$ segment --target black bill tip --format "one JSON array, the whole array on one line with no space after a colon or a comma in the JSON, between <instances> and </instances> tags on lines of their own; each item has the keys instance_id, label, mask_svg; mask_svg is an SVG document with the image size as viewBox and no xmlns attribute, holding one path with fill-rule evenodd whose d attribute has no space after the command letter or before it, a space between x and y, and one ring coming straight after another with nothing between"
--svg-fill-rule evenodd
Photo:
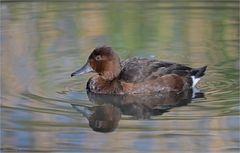
<instances>
[{"instance_id":1,"label":"black bill tip","mask_svg":"<svg viewBox=\"0 0 240 153\"><path fill-rule=\"evenodd\" d=\"M75 73L73 73L72 72L71 77L75 76Z\"/></svg>"}]
</instances>

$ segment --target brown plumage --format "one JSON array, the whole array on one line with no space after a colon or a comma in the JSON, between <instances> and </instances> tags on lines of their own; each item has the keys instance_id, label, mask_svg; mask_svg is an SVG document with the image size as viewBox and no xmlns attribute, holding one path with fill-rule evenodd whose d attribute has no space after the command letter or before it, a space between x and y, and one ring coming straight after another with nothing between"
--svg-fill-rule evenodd
<instances>
[{"instance_id":1,"label":"brown plumage","mask_svg":"<svg viewBox=\"0 0 240 153\"><path fill-rule=\"evenodd\" d=\"M94 49L90 55L86 64L80 69L71 74L71 76L82 74L93 71L98 74L89 79L87 86L87 90L91 92L105 94L132 94L145 93L168 92L173 91L180 92L191 87L196 84L195 79L203 76L206 69L206 66L197 69L193 68L180 64L174 63L155 60L151 60L144 58L131 58L121 62L117 54L113 51L111 47L104 46Z\"/></svg>"}]
</instances>

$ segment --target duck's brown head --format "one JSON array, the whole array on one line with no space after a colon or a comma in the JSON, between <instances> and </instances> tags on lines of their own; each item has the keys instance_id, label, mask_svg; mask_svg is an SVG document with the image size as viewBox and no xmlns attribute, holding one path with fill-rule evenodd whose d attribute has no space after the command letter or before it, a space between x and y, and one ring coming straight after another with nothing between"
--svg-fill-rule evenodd
<instances>
[{"instance_id":1,"label":"duck's brown head","mask_svg":"<svg viewBox=\"0 0 240 153\"><path fill-rule=\"evenodd\" d=\"M121 69L120 64L120 60L117 54L113 51L111 47L103 46L101 47L95 48L88 58L87 62L86 63L83 67L76 71L71 74L71 77L83 74L90 72L95 72L99 74L104 80L112 80L118 76L120 72Z\"/></svg>"}]
</instances>

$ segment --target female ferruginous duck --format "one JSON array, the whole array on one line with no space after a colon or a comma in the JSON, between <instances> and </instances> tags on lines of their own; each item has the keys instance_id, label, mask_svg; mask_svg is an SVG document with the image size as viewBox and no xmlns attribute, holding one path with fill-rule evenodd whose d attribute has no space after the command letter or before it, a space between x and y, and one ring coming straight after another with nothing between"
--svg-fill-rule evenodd
<instances>
[{"instance_id":1,"label":"female ferruginous duck","mask_svg":"<svg viewBox=\"0 0 240 153\"><path fill-rule=\"evenodd\" d=\"M199 68L191 68L187 66L180 64L169 62L160 61L151 59L141 58L131 58L121 62L117 54L113 51L111 47L103 46L94 49L90 55L86 63L83 67L76 71L71 74L71 76L75 76L90 72L96 72L97 74L89 79L87 85L86 89L90 92L102 94L139 94L162 93L174 91L175 92L180 92L191 88L195 86L200 79L205 73L207 66Z\"/></svg>"}]
</instances>

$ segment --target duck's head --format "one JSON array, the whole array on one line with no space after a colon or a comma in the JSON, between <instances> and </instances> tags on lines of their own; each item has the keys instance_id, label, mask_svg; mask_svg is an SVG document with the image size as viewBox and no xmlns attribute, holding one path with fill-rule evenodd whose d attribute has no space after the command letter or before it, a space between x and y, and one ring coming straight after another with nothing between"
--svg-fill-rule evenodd
<instances>
[{"instance_id":1,"label":"duck's head","mask_svg":"<svg viewBox=\"0 0 240 153\"><path fill-rule=\"evenodd\" d=\"M95 72L99 74L104 80L112 80L118 76L120 72L121 69L120 64L120 60L117 54L113 51L111 47L103 46L101 47L95 48L88 58L87 62L86 63L83 67L76 71L71 74L71 77L87 73L91 72Z\"/></svg>"}]
</instances>

